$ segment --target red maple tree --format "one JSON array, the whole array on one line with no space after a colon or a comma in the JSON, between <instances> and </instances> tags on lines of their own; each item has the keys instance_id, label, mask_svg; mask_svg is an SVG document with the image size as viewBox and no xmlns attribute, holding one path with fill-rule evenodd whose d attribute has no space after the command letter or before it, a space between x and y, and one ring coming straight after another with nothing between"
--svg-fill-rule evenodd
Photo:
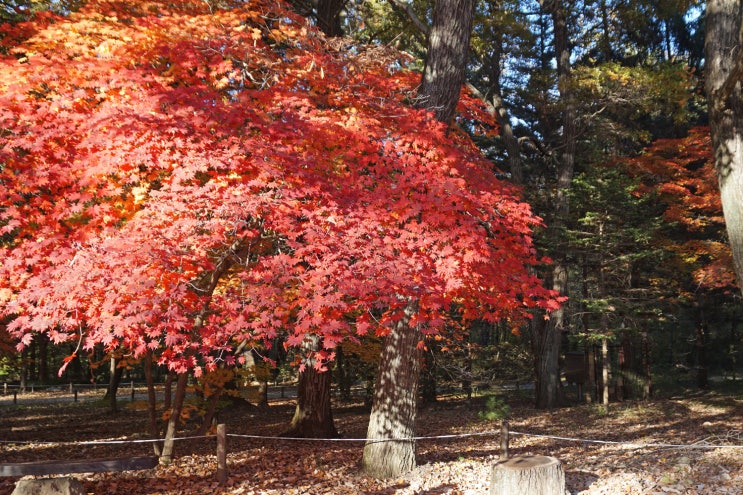
<instances>
[{"instance_id":1,"label":"red maple tree","mask_svg":"<svg viewBox=\"0 0 743 495\"><path fill-rule=\"evenodd\" d=\"M352 46L345 40L327 41L318 31L279 2L255 0L212 11L206 2L124 2L95 0L66 17L44 14L27 23L2 26L0 37L0 314L13 318L7 329L26 346L35 332L46 332L55 343L75 339L87 350L99 343L137 355L156 350L160 362L179 372L235 362L231 351L236 341L262 342L287 331L289 345L299 345L308 332L324 337L319 363L330 358L338 341L372 332L382 335L402 315L409 299L419 301L412 322L428 332L440 332L454 312L464 319L522 319L536 306L554 309L558 302L529 271L538 262L530 229L539 223L511 186L496 179L491 166L466 135L447 130L408 102L420 75L407 70L405 57L386 48ZM461 107L485 120L474 101L465 97Z\"/></svg>"},{"instance_id":2,"label":"red maple tree","mask_svg":"<svg viewBox=\"0 0 743 495\"><path fill-rule=\"evenodd\" d=\"M737 286L733 269L732 256L725 234L725 224L715 168L713 161L711 140L708 127L696 127L691 129L686 137L678 139L658 139L644 153L629 161L628 171L641 180L638 190L640 194L656 194L665 207L664 220L675 227L663 241L665 247L675 253L692 274L695 284L710 289L726 289Z\"/></svg>"}]
</instances>

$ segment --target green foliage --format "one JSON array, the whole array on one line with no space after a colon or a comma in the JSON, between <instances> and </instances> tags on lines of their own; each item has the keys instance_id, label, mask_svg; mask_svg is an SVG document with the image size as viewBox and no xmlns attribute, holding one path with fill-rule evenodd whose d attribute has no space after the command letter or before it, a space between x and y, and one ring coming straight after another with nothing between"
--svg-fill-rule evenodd
<instances>
[{"instance_id":1,"label":"green foliage","mask_svg":"<svg viewBox=\"0 0 743 495\"><path fill-rule=\"evenodd\" d=\"M481 420L488 421L494 421L508 418L510 414L510 407L501 396L492 395L487 397L485 407L485 408L477 414Z\"/></svg>"},{"instance_id":2,"label":"green foliage","mask_svg":"<svg viewBox=\"0 0 743 495\"><path fill-rule=\"evenodd\" d=\"M29 19L35 12L46 11L50 11L59 14L67 14L79 8L82 0L4 0L0 2L0 22L17 22Z\"/></svg>"}]
</instances>

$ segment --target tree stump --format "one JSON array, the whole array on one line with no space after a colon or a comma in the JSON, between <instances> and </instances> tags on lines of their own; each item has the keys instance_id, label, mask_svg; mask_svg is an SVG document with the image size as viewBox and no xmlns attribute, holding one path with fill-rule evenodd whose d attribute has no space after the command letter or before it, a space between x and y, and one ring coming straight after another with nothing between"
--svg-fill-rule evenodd
<instances>
[{"instance_id":1,"label":"tree stump","mask_svg":"<svg viewBox=\"0 0 743 495\"><path fill-rule=\"evenodd\" d=\"M518 456L505 460L494 463L492 470L490 495L565 495L565 476L560 461L554 457L540 456Z\"/></svg>"},{"instance_id":2,"label":"tree stump","mask_svg":"<svg viewBox=\"0 0 743 495\"><path fill-rule=\"evenodd\" d=\"M63 478L52 478L25 480L18 481L12 495L86 495L87 493L80 481L73 478L65 477Z\"/></svg>"}]
</instances>

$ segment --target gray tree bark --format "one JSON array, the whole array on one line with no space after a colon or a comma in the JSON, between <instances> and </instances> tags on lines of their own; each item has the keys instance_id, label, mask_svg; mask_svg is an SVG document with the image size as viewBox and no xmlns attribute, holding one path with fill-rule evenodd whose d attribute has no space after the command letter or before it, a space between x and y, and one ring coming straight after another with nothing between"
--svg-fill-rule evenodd
<instances>
[{"instance_id":1,"label":"gray tree bark","mask_svg":"<svg viewBox=\"0 0 743 495\"><path fill-rule=\"evenodd\" d=\"M741 92L741 79L743 75L743 4L738 0L708 0L707 6L705 50L706 56L706 89L709 106L709 116L714 158L717 172L728 236L733 256L735 270L739 285L743 289L743 98Z\"/></svg>"},{"instance_id":2,"label":"gray tree bark","mask_svg":"<svg viewBox=\"0 0 743 495\"><path fill-rule=\"evenodd\" d=\"M334 438L339 436L334 424L331 406L331 387L332 375L330 371L318 371L315 367L316 360L313 354L321 348L321 338L316 335L306 335L303 347L305 369L300 374L297 392L298 396L294 415L289 429L280 435L287 437L314 438Z\"/></svg>"},{"instance_id":3,"label":"gray tree bark","mask_svg":"<svg viewBox=\"0 0 743 495\"><path fill-rule=\"evenodd\" d=\"M450 123L454 116L462 85L465 81L467 60L474 12L474 2L470 0L438 0L435 7L434 22L429 32L426 64L421 84L418 93L418 106L433 111L436 119L441 122Z\"/></svg>"},{"instance_id":4,"label":"gray tree bark","mask_svg":"<svg viewBox=\"0 0 743 495\"><path fill-rule=\"evenodd\" d=\"M394 325L389 335L385 337L375 388L372 408L362 460L363 470L368 474L381 479L397 477L416 467L415 442L411 440L379 440L383 439L405 439L414 437L417 408L418 385L421 366L421 352L417 345L422 337L418 329L409 325L409 318L416 311L415 304L411 302L406 309L406 316Z\"/></svg>"},{"instance_id":5,"label":"gray tree bark","mask_svg":"<svg viewBox=\"0 0 743 495\"><path fill-rule=\"evenodd\" d=\"M574 176L576 141L576 114L571 87L571 69L567 11L563 2L540 0L540 5L551 17L553 25L554 46L557 66L558 84L563 111L562 116L562 152L557 172L557 183L553 203L554 217L549 219L551 241L554 248L559 246L562 228L569 210L569 190ZM534 326L534 338L536 389L536 407L550 409L558 406L560 401L559 366L559 356L562 333L565 329L565 309L559 309L551 313L548 321ZM568 283L567 262L564 258L564 251L558 248L554 254L551 278L552 288L562 295L567 295Z\"/></svg>"}]
</instances>

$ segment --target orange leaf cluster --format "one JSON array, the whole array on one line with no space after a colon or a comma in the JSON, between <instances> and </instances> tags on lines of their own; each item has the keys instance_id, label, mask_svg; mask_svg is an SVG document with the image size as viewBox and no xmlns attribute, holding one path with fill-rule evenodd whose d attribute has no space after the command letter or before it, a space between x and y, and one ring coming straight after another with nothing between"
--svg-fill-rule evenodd
<instances>
[{"instance_id":1,"label":"orange leaf cluster","mask_svg":"<svg viewBox=\"0 0 743 495\"><path fill-rule=\"evenodd\" d=\"M18 338L43 330L56 342L79 337L87 348L99 343L140 355L150 348L176 371L233 360L229 353L236 340L261 341L289 331L289 343L299 345L306 333L322 333L327 350L346 338L384 330L412 297L420 302L413 322L431 333L444 329L453 306L466 318L524 318L535 305L555 309L557 301L528 270L537 262L530 229L539 222L510 186L495 179L491 166L467 137L454 134L405 102L420 76L405 69L405 59L387 48L334 45L279 1L251 0L210 11L206 2L121 2L90 0L81 11L3 38L8 54L0 58L0 254L0 313L13 317L8 329Z\"/></svg>"},{"instance_id":2,"label":"orange leaf cluster","mask_svg":"<svg viewBox=\"0 0 743 495\"><path fill-rule=\"evenodd\" d=\"M639 194L657 194L665 206L664 219L681 229L680 240L672 242L668 247L679 254L680 258L691 268L695 282L699 285L712 288L727 288L736 286L730 249L725 240L724 230L725 226L713 157L710 134L708 127L697 127L690 130L687 136L681 139L659 139L643 153L629 162L629 170L641 180L638 190Z\"/></svg>"}]
</instances>

